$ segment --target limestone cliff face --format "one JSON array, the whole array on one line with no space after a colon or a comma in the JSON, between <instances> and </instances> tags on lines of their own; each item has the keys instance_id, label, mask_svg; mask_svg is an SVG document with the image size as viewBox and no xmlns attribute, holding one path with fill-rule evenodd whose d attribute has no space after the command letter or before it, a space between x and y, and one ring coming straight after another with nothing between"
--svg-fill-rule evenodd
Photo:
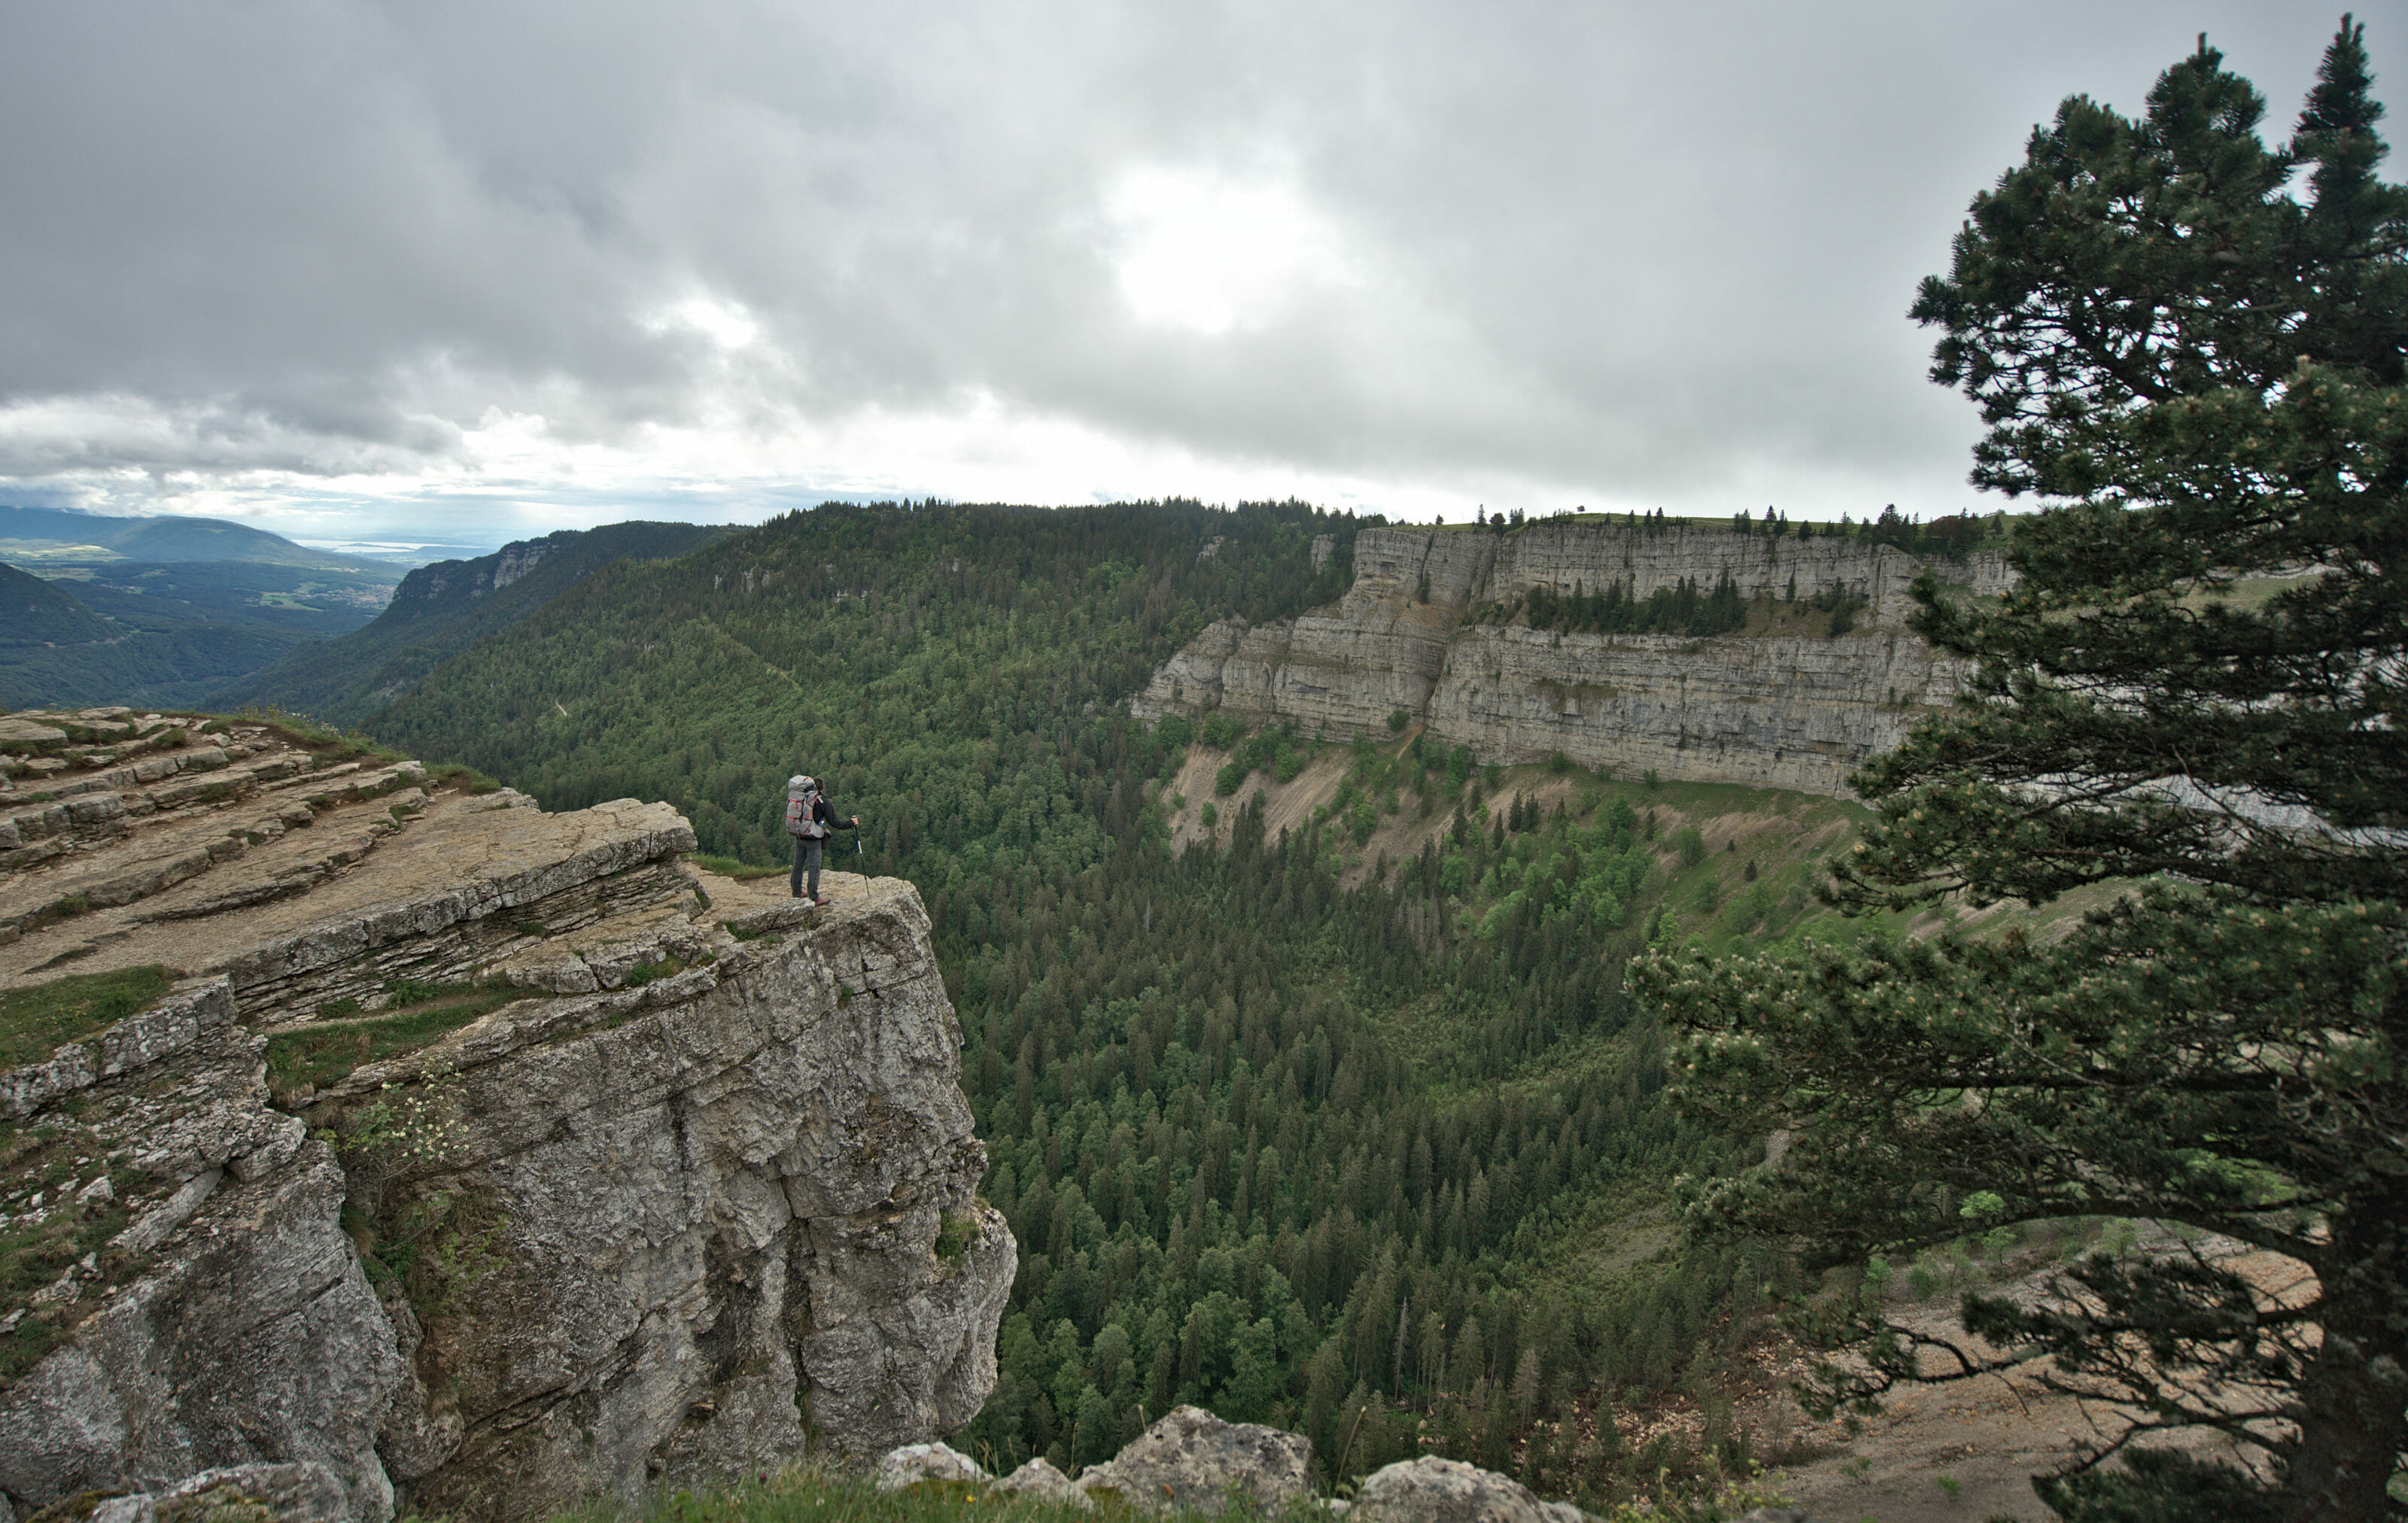
<instances>
[{"instance_id":1,"label":"limestone cliff face","mask_svg":"<svg viewBox=\"0 0 2408 1523\"><path fill-rule=\"evenodd\" d=\"M812 1432L844 1452L866 1456L960 1428L995 1383L994 1340L1015 1257L1000 1216L973 1199L985 1161L956 1079L959 1034L928 951L927 921L910 885L882 879L844 897L834 917L777 945L725 946L712 962L641 986L508 1009L401 1062L360 1070L332 1098L372 1097L393 1083L450 1090L462 1132L432 1185L481 1193L508 1226L506 1260L426 1327L412 1361L437 1421L461 1430L460 1446L416 1480L411 1501L423 1510L511 1517L555 1505L583 1487L626 1491L655 1476L698 1479L800 1451Z\"/></svg>"},{"instance_id":2,"label":"limestone cliff face","mask_svg":"<svg viewBox=\"0 0 2408 1523\"><path fill-rule=\"evenodd\" d=\"M1633 777L1652 768L1670 779L1734 782L1829 794L1843 793L1845 776L1868 757L1896 745L1923 705L1945 702L1958 680L1957 669L1912 635L1895 630L1824 638L1690 639L1656 636L1550 635L1523 628L1479 627L1463 631L1426 709L1432 734L1450 744L1468 740L1482 761L1528 762L1558 753Z\"/></svg>"},{"instance_id":3,"label":"limestone cliff face","mask_svg":"<svg viewBox=\"0 0 2408 1523\"><path fill-rule=\"evenodd\" d=\"M1982 596L2004 590L2010 571L1997 554L1927 563L1892 547L1846 539L1742 536L1719 528L1541 523L1512 531L1377 528L1357 535L1353 586L1334 606L1274 624L1215 623L1164 666L1132 707L1142 719L1217 708L1249 721L1289 720L1310 734L1380 735L1399 708L1443 744L1468 744L1482 761L1527 762L1559 752L1586 765L1688 780L1739 782L1837 794L1863 758L1894 745L1924 706L1948 701L1963 673L1903 628L1912 582L1926 567ZM1639 599L1687 579L1709 590L1727 574L1745 597L1784 600L1836 592L1863 602L1855 630L1834 638L1558 634L1466 618L1535 590L1597 595L1616 584Z\"/></svg>"},{"instance_id":4,"label":"limestone cliff face","mask_svg":"<svg viewBox=\"0 0 2408 1523\"><path fill-rule=\"evenodd\" d=\"M0 1075L0 1231L114 1234L22 1304L0 1304L0 1340L41 1334L49 1351L0 1382L0 1491L18 1516L84 1489L157 1490L208 1468L273 1461L325 1465L363 1520L413 1509L496 1519L774 1462L815 1444L862 1457L953 1430L973 1415L995 1382L994 1342L1016 1253L1000 1215L974 1196L985 1164L958 1081L958 1029L933 961L924 910L909 884L832 874L833 906L808 912L772 884L739 884L689 869L690 828L668 808L629 800L549 816L518 796L428 791L421 769L331 768L265 732L236 729L207 797L116 794L124 814L0 881L0 909L96 903L88 912L21 912L8 921L0 985L160 963L185 978L157 1005ZM377 1009L394 991L469 982L524 995L396 1056L297 1085L270 1065L279 1042L394 1051ZM195 861L174 880L136 869L163 858ZM132 884L116 903L81 893L96 883Z\"/></svg>"},{"instance_id":5,"label":"limestone cliff face","mask_svg":"<svg viewBox=\"0 0 2408 1523\"><path fill-rule=\"evenodd\" d=\"M340 1220L345 1173L325 1143L310 1142L300 1119L272 1111L262 1077L265 1039L236 1025L231 993L222 978L179 990L193 1021L148 1044L155 1056L26 1114L26 1131L47 1125L124 1162L97 1175L92 1189L126 1172L159 1187L108 1248L109 1265L78 1266L9 1316L74 1320L65 1342L0 1390L0 1484L18 1515L86 1490L158 1489L199 1470L265 1458L323 1462L344 1482L355 1517L389 1515L394 1492L375 1451L406 1366ZM50 1213L18 1208L8 1227L22 1232L70 1205L61 1200Z\"/></svg>"}]
</instances>

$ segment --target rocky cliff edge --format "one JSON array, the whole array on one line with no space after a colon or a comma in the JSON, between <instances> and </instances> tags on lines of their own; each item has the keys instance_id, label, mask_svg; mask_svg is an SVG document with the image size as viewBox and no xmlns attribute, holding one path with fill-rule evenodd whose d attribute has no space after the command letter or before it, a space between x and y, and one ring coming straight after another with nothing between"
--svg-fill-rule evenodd
<instances>
[{"instance_id":1,"label":"rocky cliff edge","mask_svg":"<svg viewBox=\"0 0 2408 1523\"><path fill-rule=\"evenodd\" d=\"M157 1492L215 1467L315 1463L340 1478L352 1517L381 1520L396 1506L493 1519L757 1465L816 1446L861 1458L952 1431L972 1417L995 1381L994 1340L1016 1253L1001 1216L974 1196L985 1164L957 1078L958 1029L933 961L924 910L908 883L831 874L834 905L812 912L786 898L783 880L739 884L684 864L693 833L670 809L626 800L550 815L521 796L444 788L417 766L338 758L258 726L189 737L160 716L89 711L0 720L11 785L0 797L20 854L0 881L0 989L29 990L68 974L172 981L146 1008L0 1070L0 1228L13 1258L0 1314L0 1491L17 1516L79 1492ZM91 1247L35 1285L24 1270ZM142 741L150 777L124 765Z\"/></svg>"}]
</instances>

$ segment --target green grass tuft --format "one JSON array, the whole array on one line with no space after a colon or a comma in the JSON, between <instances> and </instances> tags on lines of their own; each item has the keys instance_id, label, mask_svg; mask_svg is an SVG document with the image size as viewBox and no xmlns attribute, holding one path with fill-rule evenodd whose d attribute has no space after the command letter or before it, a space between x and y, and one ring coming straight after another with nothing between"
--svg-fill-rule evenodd
<instances>
[{"instance_id":1,"label":"green grass tuft","mask_svg":"<svg viewBox=\"0 0 2408 1523\"><path fill-rule=\"evenodd\" d=\"M762 866L748 864L731 856L695 853L686 855L684 859L711 873L739 881L748 881L788 874L791 869L789 866Z\"/></svg>"},{"instance_id":2,"label":"green grass tuft","mask_svg":"<svg viewBox=\"0 0 2408 1523\"><path fill-rule=\"evenodd\" d=\"M950 1261L960 1259L966 1252L968 1243L975 1234L976 1227L974 1218L968 1214L947 1211L940 1214L940 1228L932 1248L939 1258Z\"/></svg>"},{"instance_id":3,"label":"green grass tuft","mask_svg":"<svg viewBox=\"0 0 2408 1523\"><path fill-rule=\"evenodd\" d=\"M503 784L472 767L457 763L449 763L428 768L430 783L435 786L453 786L471 796L480 796L501 791Z\"/></svg>"},{"instance_id":4,"label":"green grass tuft","mask_svg":"<svg viewBox=\"0 0 2408 1523\"><path fill-rule=\"evenodd\" d=\"M673 976L685 970L686 964L671 956L659 962L648 962L638 964L625 976L623 986L629 988L640 987L657 979Z\"/></svg>"},{"instance_id":5,"label":"green grass tuft","mask_svg":"<svg viewBox=\"0 0 2408 1523\"><path fill-rule=\"evenodd\" d=\"M64 976L38 985L0 992L0 1067L13 1067L47 1059L59 1045L93 1033L148 1006L165 994L171 982L165 967L151 965L101 973Z\"/></svg>"}]
</instances>

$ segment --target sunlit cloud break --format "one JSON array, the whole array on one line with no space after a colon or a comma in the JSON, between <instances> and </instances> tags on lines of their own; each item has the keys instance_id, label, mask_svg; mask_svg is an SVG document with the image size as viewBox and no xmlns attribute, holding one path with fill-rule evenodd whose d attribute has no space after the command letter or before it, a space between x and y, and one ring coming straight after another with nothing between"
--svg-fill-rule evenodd
<instances>
[{"instance_id":1,"label":"sunlit cloud break","mask_svg":"<svg viewBox=\"0 0 2408 1523\"><path fill-rule=\"evenodd\" d=\"M1308 299L1320 288L1347 282L1352 274L1336 232L1289 184L1278 180L1247 182L1203 171L1154 167L1131 171L1114 187L1108 199L1109 218L1118 237L1115 260L1120 291L1133 315L1142 322L1213 336L1241 325L1265 326L1291 303Z\"/></svg>"}]
</instances>

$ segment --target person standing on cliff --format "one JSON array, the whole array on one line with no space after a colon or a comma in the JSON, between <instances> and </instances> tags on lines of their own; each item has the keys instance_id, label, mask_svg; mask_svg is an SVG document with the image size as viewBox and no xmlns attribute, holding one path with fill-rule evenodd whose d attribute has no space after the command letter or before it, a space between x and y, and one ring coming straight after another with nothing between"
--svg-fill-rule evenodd
<instances>
[{"instance_id":1,"label":"person standing on cliff","mask_svg":"<svg viewBox=\"0 0 2408 1523\"><path fill-rule=\"evenodd\" d=\"M803 773L789 779L785 827L794 840L795 854L790 877L790 897L804 898L808 876L809 898L818 906L830 901L819 892L824 840L835 829L858 829L859 816L840 819L834 812L815 779Z\"/></svg>"}]
</instances>

